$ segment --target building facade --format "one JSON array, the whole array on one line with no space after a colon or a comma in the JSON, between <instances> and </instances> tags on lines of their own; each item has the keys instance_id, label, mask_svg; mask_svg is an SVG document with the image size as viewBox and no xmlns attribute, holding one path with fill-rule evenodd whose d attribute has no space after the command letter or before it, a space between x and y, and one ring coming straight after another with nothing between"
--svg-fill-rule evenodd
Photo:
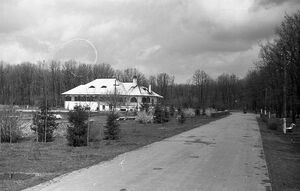
<instances>
[{"instance_id":1,"label":"building facade","mask_svg":"<svg viewBox=\"0 0 300 191\"><path fill-rule=\"evenodd\" d=\"M163 97L151 90L151 84L148 88L143 86L139 86L137 82L137 78L135 76L132 82L121 82L114 78L108 79L97 79L84 85L78 86L66 92L62 93L65 97L64 107L69 110L73 110L75 106L89 107L91 111L109 111L113 109L124 111L130 111L139 110L143 104L147 104L153 106Z\"/></svg>"}]
</instances>

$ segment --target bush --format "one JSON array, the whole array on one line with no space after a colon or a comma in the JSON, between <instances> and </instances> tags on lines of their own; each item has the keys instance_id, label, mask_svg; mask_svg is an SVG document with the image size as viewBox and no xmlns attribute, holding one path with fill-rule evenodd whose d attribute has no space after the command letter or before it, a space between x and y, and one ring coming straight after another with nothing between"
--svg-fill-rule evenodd
<instances>
[{"instance_id":1,"label":"bush","mask_svg":"<svg viewBox=\"0 0 300 191\"><path fill-rule=\"evenodd\" d=\"M195 117L195 113L194 109L190 108L186 108L188 109L184 109L183 112L186 118L187 117L191 117L189 118Z\"/></svg>"},{"instance_id":2,"label":"bush","mask_svg":"<svg viewBox=\"0 0 300 191\"><path fill-rule=\"evenodd\" d=\"M56 119L54 115L50 112L47 111L49 111L49 107L45 105L42 105L38 108L40 108L40 112L35 113L33 119L33 126L32 124L31 130L35 131L37 133L38 141L41 142L45 142L45 138L47 143L53 141L53 133L55 129L57 129L58 124L56 123ZM45 136L46 133L46 138Z\"/></svg>"},{"instance_id":3,"label":"bush","mask_svg":"<svg viewBox=\"0 0 300 191\"><path fill-rule=\"evenodd\" d=\"M11 109L3 109L0 113L0 126L1 142L17 142L21 137L22 133L19 127L19 114L13 110Z\"/></svg>"},{"instance_id":4,"label":"bush","mask_svg":"<svg viewBox=\"0 0 300 191\"><path fill-rule=\"evenodd\" d=\"M212 113L216 113L216 110L212 108L207 108L206 111L206 116L207 116L211 117L212 115Z\"/></svg>"},{"instance_id":5,"label":"bush","mask_svg":"<svg viewBox=\"0 0 300 191\"><path fill-rule=\"evenodd\" d=\"M229 115L231 113L227 110L223 111L219 111L212 113L211 112L211 117L218 117L226 115Z\"/></svg>"},{"instance_id":6,"label":"bush","mask_svg":"<svg viewBox=\"0 0 300 191\"><path fill-rule=\"evenodd\" d=\"M67 132L67 136L68 144L71 146L76 146L74 147L81 146L86 146L87 144L87 130L88 126L87 122L88 118L88 112L83 107L79 106L75 107L74 106L74 111L70 111L68 114L68 119L71 124L72 125L68 125Z\"/></svg>"},{"instance_id":7,"label":"bush","mask_svg":"<svg viewBox=\"0 0 300 191\"><path fill-rule=\"evenodd\" d=\"M140 111L143 111L148 112L150 107L151 106L147 103L142 103L140 107Z\"/></svg>"},{"instance_id":8,"label":"bush","mask_svg":"<svg viewBox=\"0 0 300 191\"><path fill-rule=\"evenodd\" d=\"M200 109L201 108L196 108L195 111L195 115L198 116L201 114Z\"/></svg>"},{"instance_id":9,"label":"bush","mask_svg":"<svg viewBox=\"0 0 300 191\"><path fill-rule=\"evenodd\" d=\"M266 123L268 122L268 118L267 115L261 114L262 121Z\"/></svg>"},{"instance_id":10,"label":"bush","mask_svg":"<svg viewBox=\"0 0 300 191\"><path fill-rule=\"evenodd\" d=\"M164 123L169 121L169 112L166 108L162 109L162 107L158 105L155 106L154 117L154 122L157 123Z\"/></svg>"},{"instance_id":11,"label":"bush","mask_svg":"<svg viewBox=\"0 0 300 191\"><path fill-rule=\"evenodd\" d=\"M173 117L175 113L175 108L172 104L170 108L170 116Z\"/></svg>"},{"instance_id":12,"label":"bush","mask_svg":"<svg viewBox=\"0 0 300 191\"><path fill-rule=\"evenodd\" d=\"M184 112L180 112L177 118L178 122L182 124L185 123L186 119Z\"/></svg>"},{"instance_id":13,"label":"bush","mask_svg":"<svg viewBox=\"0 0 300 191\"><path fill-rule=\"evenodd\" d=\"M278 120L274 119L269 119L267 123L268 128L272 130L277 130L280 126L280 122Z\"/></svg>"},{"instance_id":14,"label":"bush","mask_svg":"<svg viewBox=\"0 0 300 191\"><path fill-rule=\"evenodd\" d=\"M153 115L150 113L145 112L147 111L142 111L137 113L136 121L137 121L144 124L151 123L153 122Z\"/></svg>"},{"instance_id":15,"label":"bush","mask_svg":"<svg viewBox=\"0 0 300 191\"><path fill-rule=\"evenodd\" d=\"M166 108L164 108L163 112L164 110L164 120L163 118L164 122L168 122L170 117L170 113L168 109Z\"/></svg>"},{"instance_id":16,"label":"bush","mask_svg":"<svg viewBox=\"0 0 300 191\"><path fill-rule=\"evenodd\" d=\"M118 114L114 112L110 112L107 117L107 122L106 122L104 134L105 134L105 139L111 140L115 140L121 138L119 137L120 131L119 124L117 120L118 116Z\"/></svg>"}]
</instances>

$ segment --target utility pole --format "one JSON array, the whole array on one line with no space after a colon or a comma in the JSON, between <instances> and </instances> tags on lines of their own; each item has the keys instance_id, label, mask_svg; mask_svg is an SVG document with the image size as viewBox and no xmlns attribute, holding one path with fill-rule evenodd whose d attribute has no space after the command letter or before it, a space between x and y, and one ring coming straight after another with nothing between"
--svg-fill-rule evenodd
<instances>
[{"instance_id":1,"label":"utility pole","mask_svg":"<svg viewBox=\"0 0 300 191\"><path fill-rule=\"evenodd\" d=\"M91 106L92 105L88 104L88 98L87 100L88 94L88 90L86 90L86 94L87 92L86 97L86 104L89 106L88 117L87 123L88 121L87 128L87 147L89 144L89 135L90 123L89 125L90 121L89 122L90 118L90 114Z\"/></svg>"},{"instance_id":2,"label":"utility pole","mask_svg":"<svg viewBox=\"0 0 300 191\"><path fill-rule=\"evenodd\" d=\"M46 80L46 71L44 71L44 90L45 106L45 112L44 127L44 142L46 142L47 137L46 139L47 133L46 134L47 127L47 121L48 113L47 109L48 111L47 102L47 97L46 86L46 82L45 84ZM43 60L43 66L45 66L45 60Z\"/></svg>"},{"instance_id":3,"label":"utility pole","mask_svg":"<svg viewBox=\"0 0 300 191\"><path fill-rule=\"evenodd\" d=\"M47 94L45 98L45 105L46 103L45 107L46 106L45 110L46 108L45 112L46 116L45 117L45 132L44 130L45 136L45 143L46 141L47 137L46 139L47 133L46 134L47 126L47 120L48 114L47 109L48 111L47 102Z\"/></svg>"}]
</instances>

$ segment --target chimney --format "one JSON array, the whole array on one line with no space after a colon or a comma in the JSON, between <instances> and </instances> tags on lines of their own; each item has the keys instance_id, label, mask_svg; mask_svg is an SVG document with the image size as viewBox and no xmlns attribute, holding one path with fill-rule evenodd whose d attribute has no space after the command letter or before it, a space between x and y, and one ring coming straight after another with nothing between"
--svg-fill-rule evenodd
<instances>
[{"instance_id":1,"label":"chimney","mask_svg":"<svg viewBox=\"0 0 300 191\"><path fill-rule=\"evenodd\" d=\"M149 88L148 89L149 93L152 93L151 84L149 84Z\"/></svg>"},{"instance_id":2,"label":"chimney","mask_svg":"<svg viewBox=\"0 0 300 191\"><path fill-rule=\"evenodd\" d=\"M134 87L137 86L137 77L135 76L133 76L133 85Z\"/></svg>"}]
</instances>

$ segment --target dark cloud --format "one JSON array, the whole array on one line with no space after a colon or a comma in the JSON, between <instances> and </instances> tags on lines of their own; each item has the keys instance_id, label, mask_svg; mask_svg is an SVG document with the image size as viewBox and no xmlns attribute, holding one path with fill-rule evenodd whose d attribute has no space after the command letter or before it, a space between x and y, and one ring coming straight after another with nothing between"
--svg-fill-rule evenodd
<instances>
[{"instance_id":1,"label":"dark cloud","mask_svg":"<svg viewBox=\"0 0 300 191\"><path fill-rule=\"evenodd\" d=\"M10 61L31 60L35 61L41 57L49 59L65 59L72 58L88 62L94 59L94 53L86 43L69 43L67 47L63 45L77 38L86 39L94 45L98 52L98 62L106 62L119 69L130 67L136 67L146 74L156 74L160 72L166 72L176 76L176 81L183 82L191 76L196 69L203 69L213 77L224 72L234 72L240 75L244 74L256 58L258 53L257 41L272 38L275 26L279 25L285 13L293 13L300 5L297 0L282 1L275 0L245 1L236 0L226 1L213 0L205 1L181 0L148 1L122 0L91 0L87 1L77 0L33 0L11 1L5 0L0 2L0 60Z\"/></svg>"},{"instance_id":2,"label":"dark cloud","mask_svg":"<svg viewBox=\"0 0 300 191\"><path fill-rule=\"evenodd\" d=\"M300 1L298 0L255 0L253 7L254 9L258 9L262 7L265 8L270 8L275 6L279 6L285 3L288 3L293 5L296 4L300 4Z\"/></svg>"}]
</instances>

